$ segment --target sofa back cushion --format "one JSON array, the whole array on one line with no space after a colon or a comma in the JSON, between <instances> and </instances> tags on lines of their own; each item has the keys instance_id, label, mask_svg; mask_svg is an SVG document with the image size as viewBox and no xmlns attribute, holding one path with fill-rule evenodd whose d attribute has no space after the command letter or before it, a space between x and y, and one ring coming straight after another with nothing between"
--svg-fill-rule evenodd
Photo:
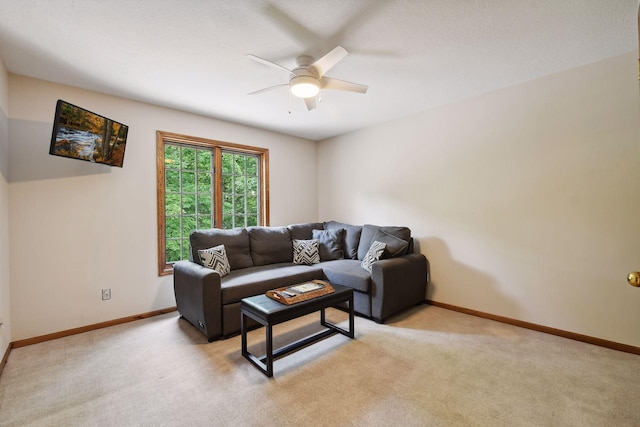
<instances>
[{"instance_id":1,"label":"sofa back cushion","mask_svg":"<svg viewBox=\"0 0 640 427\"><path fill-rule=\"evenodd\" d=\"M292 240L308 240L312 239L312 230L316 229L323 230L323 223L302 223L300 224L295 224L287 226L290 232Z\"/></svg>"},{"instance_id":2,"label":"sofa back cushion","mask_svg":"<svg viewBox=\"0 0 640 427\"><path fill-rule=\"evenodd\" d=\"M366 224L362 227L362 231L357 252L358 259L363 261L373 241L377 240L387 244L387 248L383 257L401 256L406 254L411 238L411 233L410 229L406 227L388 226L382 227L370 224Z\"/></svg>"},{"instance_id":3,"label":"sofa back cushion","mask_svg":"<svg viewBox=\"0 0 640 427\"><path fill-rule=\"evenodd\" d=\"M211 248L220 245L224 245L228 261L232 270L244 268L253 266L253 261L251 257L250 250L249 234L245 228L237 228L235 229L215 229L197 230L191 233L190 238L192 261L202 265L198 251Z\"/></svg>"},{"instance_id":4,"label":"sofa back cushion","mask_svg":"<svg viewBox=\"0 0 640 427\"><path fill-rule=\"evenodd\" d=\"M283 262L293 262L293 245L290 232L287 227L264 227L256 226L254 227L248 227L248 231L250 240L251 257L255 266L273 264Z\"/></svg>"},{"instance_id":5,"label":"sofa back cushion","mask_svg":"<svg viewBox=\"0 0 640 427\"><path fill-rule=\"evenodd\" d=\"M344 257L346 259L356 259L358 255L358 246L361 238L362 226L351 225L334 221L324 222L324 229L327 230L345 229L345 235L343 243Z\"/></svg>"}]
</instances>

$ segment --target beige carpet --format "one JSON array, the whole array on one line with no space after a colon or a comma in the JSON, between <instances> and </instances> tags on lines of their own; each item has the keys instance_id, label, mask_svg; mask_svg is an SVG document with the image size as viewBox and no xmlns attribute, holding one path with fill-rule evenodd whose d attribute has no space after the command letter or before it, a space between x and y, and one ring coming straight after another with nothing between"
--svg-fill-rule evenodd
<instances>
[{"instance_id":1,"label":"beige carpet","mask_svg":"<svg viewBox=\"0 0 640 427\"><path fill-rule=\"evenodd\" d=\"M240 337L209 343L192 327L174 313L13 350L0 380L0 425L9 426L391 426L640 426L640 356L619 352L425 305L415 308L383 325L356 317L356 341L337 335L274 362L275 378L268 379L240 355ZM275 332L280 343L316 331L317 313L276 327ZM249 333L251 349L258 352L264 332L262 328ZM346 315L332 309L330 319L344 322Z\"/></svg>"}]
</instances>

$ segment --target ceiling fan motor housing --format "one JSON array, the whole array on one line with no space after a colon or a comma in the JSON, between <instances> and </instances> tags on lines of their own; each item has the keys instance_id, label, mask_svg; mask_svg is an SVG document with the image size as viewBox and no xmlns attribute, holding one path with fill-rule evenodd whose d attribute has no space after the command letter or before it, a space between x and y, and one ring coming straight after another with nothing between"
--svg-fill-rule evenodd
<instances>
[{"instance_id":1,"label":"ceiling fan motor housing","mask_svg":"<svg viewBox=\"0 0 640 427\"><path fill-rule=\"evenodd\" d=\"M315 97L318 93L321 87L321 85L318 76L313 68L308 66L313 62L313 58L306 56L301 56L297 58L298 68L293 70L293 75L289 83L290 89L293 95L302 98L308 98Z\"/></svg>"}]
</instances>

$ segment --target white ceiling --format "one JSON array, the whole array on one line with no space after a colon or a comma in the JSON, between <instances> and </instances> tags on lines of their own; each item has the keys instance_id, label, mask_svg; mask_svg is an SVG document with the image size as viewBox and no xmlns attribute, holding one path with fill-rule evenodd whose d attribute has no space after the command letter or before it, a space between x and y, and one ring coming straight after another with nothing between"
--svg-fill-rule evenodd
<instances>
[{"instance_id":1,"label":"white ceiling","mask_svg":"<svg viewBox=\"0 0 640 427\"><path fill-rule=\"evenodd\" d=\"M490 91L636 50L638 45L638 0L184 0L0 0L0 55L10 72L173 108L315 140L320 140ZM251 53L295 69L295 58L303 53L318 58L340 44L351 53L326 75L370 86L366 95L325 90L317 110L307 111L302 100L290 96L286 87L251 97L247 93L288 81L288 73L256 63L244 56Z\"/></svg>"}]
</instances>

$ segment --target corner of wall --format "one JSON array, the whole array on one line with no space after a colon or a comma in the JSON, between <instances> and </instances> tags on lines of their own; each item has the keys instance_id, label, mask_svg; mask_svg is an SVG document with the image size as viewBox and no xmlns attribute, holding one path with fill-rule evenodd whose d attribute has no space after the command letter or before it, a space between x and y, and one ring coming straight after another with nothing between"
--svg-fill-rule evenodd
<instances>
[{"instance_id":1,"label":"corner of wall","mask_svg":"<svg viewBox=\"0 0 640 427\"><path fill-rule=\"evenodd\" d=\"M0 357L8 352L11 340L10 317L10 284L9 261L9 194L8 171L9 166L8 157L9 144L8 119L8 72L0 56Z\"/></svg>"}]
</instances>

